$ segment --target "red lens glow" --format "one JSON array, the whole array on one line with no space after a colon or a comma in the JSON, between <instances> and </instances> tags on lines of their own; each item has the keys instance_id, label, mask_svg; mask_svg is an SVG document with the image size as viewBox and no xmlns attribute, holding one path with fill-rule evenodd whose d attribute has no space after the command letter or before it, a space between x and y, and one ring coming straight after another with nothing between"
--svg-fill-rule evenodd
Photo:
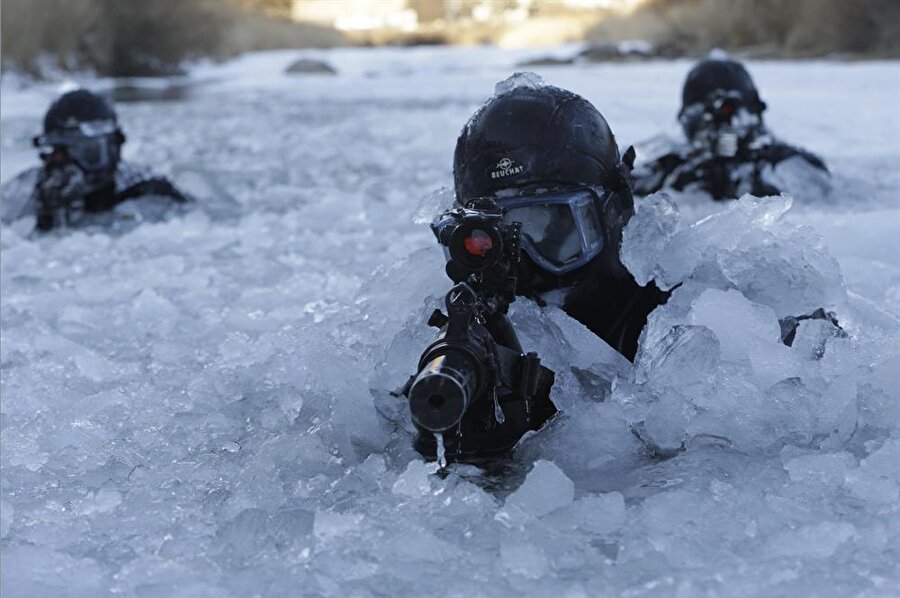
<instances>
[{"instance_id":1,"label":"red lens glow","mask_svg":"<svg viewBox=\"0 0 900 598\"><path fill-rule=\"evenodd\" d=\"M493 241L490 235L481 230L475 229L465 238L464 243L466 251L472 255L483 257L493 248Z\"/></svg>"},{"instance_id":2,"label":"red lens glow","mask_svg":"<svg viewBox=\"0 0 900 598\"><path fill-rule=\"evenodd\" d=\"M733 103L727 101L722 103L719 109L719 113L724 116L731 116L735 111L735 107Z\"/></svg>"}]
</instances>

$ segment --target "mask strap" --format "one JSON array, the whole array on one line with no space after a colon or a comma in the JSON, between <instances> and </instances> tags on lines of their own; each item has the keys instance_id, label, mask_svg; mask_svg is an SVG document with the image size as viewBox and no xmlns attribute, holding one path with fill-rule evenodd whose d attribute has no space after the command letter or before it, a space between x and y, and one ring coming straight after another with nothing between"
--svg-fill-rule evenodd
<instances>
[{"instance_id":1,"label":"mask strap","mask_svg":"<svg viewBox=\"0 0 900 598\"><path fill-rule=\"evenodd\" d=\"M630 145L626 150L623 155L621 161L629 173L633 170L636 157L636 151L633 145Z\"/></svg>"}]
</instances>

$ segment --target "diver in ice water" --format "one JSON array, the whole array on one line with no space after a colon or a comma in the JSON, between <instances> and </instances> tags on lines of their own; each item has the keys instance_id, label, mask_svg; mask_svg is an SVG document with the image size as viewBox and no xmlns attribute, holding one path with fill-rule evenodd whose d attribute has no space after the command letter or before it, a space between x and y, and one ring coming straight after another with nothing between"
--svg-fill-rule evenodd
<instances>
[{"instance_id":1,"label":"diver in ice water","mask_svg":"<svg viewBox=\"0 0 900 598\"><path fill-rule=\"evenodd\" d=\"M188 197L176 188L168 179L132 166L121 159L121 147L126 140L112 105L104 98L87 90L81 89L66 93L53 102L45 115L42 134L32 140L43 164L22 173L0 188L0 218L7 224L23 218L34 218L36 230L41 231L94 224L110 225L120 220L133 221L145 218L159 218L174 206L188 203Z\"/></svg>"},{"instance_id":2,"label":"diver in ice water","mask_svg":"<svg viewBox=\"0 0 900 598\"><path fill-rule=\"evenodd\" d=\"M497 94L472 116L458 138L454 158L455 199L458 207L445 213L431 226L450 256L446 272L457 285L447 296L447 317L436 313L430 323L444 329L439 339L421 356L419 372L402 391L409 399L411 416L419 432L414 448L432 459L438 451L438 430L453 430L439 435L448 460L475 461L510 450L528 430L538 430L557 410L548 396L553 374L541 366L536 355L525 356L505 310L517 295L557 305L629 359L634 359L639 336L651 311L669 298L653 284L640 286L619 260L619 249L623 228L635 211L628 177L633 151L622 157L607 121L590 102L572 92L546 85L525 85ZM467 303L479 310L472 318L459 315Z\"/></svg>"},{"instance_id":3,"label":"diver in ice water","mask_svg":"<svg viewBox=\"0 0 900 598\"><path fill-rule=\"evenodd\" d=\"M445 298L446 314L436 310L428 322L442 331L422 355L417 372L400 392L408 398L411 417L418 433L413 446L426 457L460 461L477 461L507 452L530 430L540 429L557 411L549 396L554 374L533 354L524 354L505 310L517 296L530 298L541 305L556 304L631 361L649 314L670 297L653 283L641 287L621 262L619 252L624 227L635 212L628 177L634 155L631 147L621 156L613 133L602 115L587 99L553 86L527 85L500 91L472 116L458 138L454 158L455 206L437 218L431 227L448 254L447 274L455 284ZM790 345L800 319L833 317L822 311L782 321L782 341Z\"/></svg>"},{"instance_id":4,"label":"diver in ice water","mask_svg":"<svg viewBox=\"0 0 900 598\"><path fill-rule=\"evenodd\" d=\"M676 142L664 137L658 137L638 146L639 163L631 174L635 195L644 196L662 189L688 192L703 191L716 200L737 198L747 193L759 196L777 195L784 191L803 191L802 187L828 188L828 170L821 158L805 150L782 142L770 133L763 122L763 113L766 108L750 75L742 64L723 56L714 56L698 62L687 75L682 92L682 105L678 118L685 136L685 142Z\"/></svg>"},{"instance_id":5,"label":"diver in ice water","mask_svg":"<svg viewBox=\"0 0 900 598\"><path fill-rule=\"evenodd\" d=\"M505 211L505 222L522 222L522 257L517 269L516 294L559 306L628 358L634 359L638 338L649 313L669 297L652 284L642 288L620 262L619 249L623 228L635 211L628 176L633 153L627 152L623 161L614 136L602 114L588 100L561 88L543 85L535 87L522 86L494 97L469 120L458 139L454 157L455 198L460 206L475 198L490 197Z\"/></svg>"}]
</instances>

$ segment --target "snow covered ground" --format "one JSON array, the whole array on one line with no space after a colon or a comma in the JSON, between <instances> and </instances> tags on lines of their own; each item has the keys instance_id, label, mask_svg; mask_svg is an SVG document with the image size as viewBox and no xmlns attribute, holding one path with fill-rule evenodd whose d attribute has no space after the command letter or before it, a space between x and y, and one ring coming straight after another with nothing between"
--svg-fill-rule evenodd
<instances>
[{"instance_id":1,"label":"snow covered ground","mask_svg":"<svg viewBox=\"0 0 900 598\"><path fill-rule=\"evenodd\" d=\"M524 339L560 374L554 396L565 412L549 428L528 439L502 473L457 466L443 479L410 450L402 403L391 402L384 391L403 382L432 333L422 321L446 288L441 255L425 223L446 200L455 136L470 114L528 53L477 48L311 52L336 66L338 77L282 75L298 52L266 53L193 69L182 99L119 104L128 157L171 174L206 201L228 195L242 206L241 218L219 220L201 211L117 236L76 232L61 237L23 238L16 227L0 228L2 430L0 434L0 590L5 598L36 596L550 595L567 596L895 596L900 594L900 77L900 63L752 63L774 132L823 155L834 172L835 190L818 200L746 200L728 205L682 200L677 213L660 197L643 204L625 240L630 267L639 277L685 283L653 318L635 367L608 358L601 342L561 312L518 302L512 313ZM605 114L622 146L674 127L681 83L689 62L537 68L547 82L584 94ZM6 79L0 87L0 181L34 162L29 142L58 86L27 86ZM803 325L792 349L777 344L777 318L821 305L838 312L849 338L819 325Z\"/></svg>"}]
</instances>

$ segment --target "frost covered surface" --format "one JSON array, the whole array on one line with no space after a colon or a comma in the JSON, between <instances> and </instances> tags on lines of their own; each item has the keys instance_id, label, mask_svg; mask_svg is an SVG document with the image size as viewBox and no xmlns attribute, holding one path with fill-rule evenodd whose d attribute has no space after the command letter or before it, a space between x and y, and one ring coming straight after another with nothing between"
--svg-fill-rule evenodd
<instances>
[{"instance_id":1,"label":"frost covered surface","mask_svg":"<svg viewBox=\"0 0 900 598\"><path fill-rule=\"evenodd\" d=\"M403 405L386 392L402 383L433 332L422 323L447 287L441 255L423 221L447 201L451 156L458 128L522 57L520 52L427 50L309 53L336 66L339 77L290 79L282 71L298 53L261 54L195 72L196 89L181 101L120 104L128 157L235 199L243 208L239 220L217 220L199 212L116 236L79 233L30 241L12 228L0 228L2 430L0 434L0 591L5 596L487 595L762 596L888 596L900 594L900 344L900 208L900 114L897 64L751 64L767 102L773 131L823 154L835 173L835 191L818 202L747 198L731 205L653 199L642 205L625 238L626 261L639 278L679 288L649 324L637 363L631 367L561 311L517 301L511 313L527 348L537 350L559 376L553 396L565 413L528 440L503 472L456 466L444 480L410 450ZM580 92L599 105L623 145L672 126L687 62L544 69L545 82ZM53 88L0 89L3 181L30 162L29 140ZM791 349L777 343L777 318L821 307L837 311L847 338L820 321L803 322Z\"/></svg>"}]
</instances>

